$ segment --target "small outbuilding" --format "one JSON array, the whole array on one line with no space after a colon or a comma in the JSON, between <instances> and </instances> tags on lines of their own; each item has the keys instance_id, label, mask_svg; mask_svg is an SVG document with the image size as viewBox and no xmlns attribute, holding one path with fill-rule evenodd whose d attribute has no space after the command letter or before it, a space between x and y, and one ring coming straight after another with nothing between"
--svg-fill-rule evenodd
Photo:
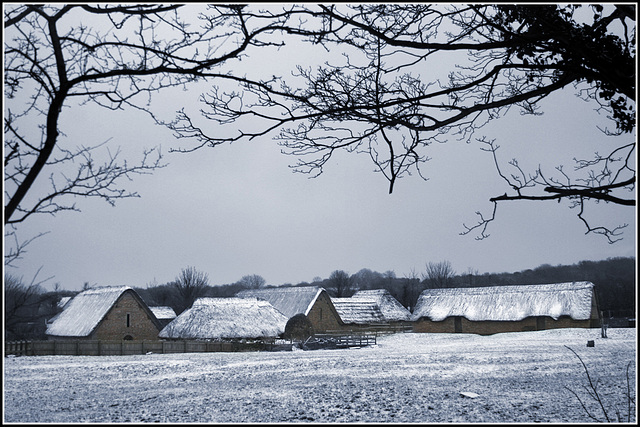
<instances>
[{"instance_id":1,"label":"small outbuilding","mask_svg":"<svg viewBox=\"0 0 640 427\"><path fill-rule=\"evenodd\" d=\"M599 327L598 307L592 282L569 282L565 283L533 285L514 285L462 288L425 289L419 297L412 318L414 322L414 332L475 333L485 335L504 332L531 331L558 328L590 328Z\"/></svg>"},{"instance_id":2,"label":"small outbuilding","mask_svg":"<svg viewBox=\"0 0 640 427\"><path fill-rule=\"evenodd\" d=\"M150 310L153 312L157 319L161 328L162 328L172 321L172 320L176 318L176 314L172 307L164 306L149 306Z\"/></svg>"},{"instance_id":3,"label":"small outbuilding","mask_svg":"<svg viewBox=\"0 0 640 427\"><path fill-rule=\"evenodd\" d=\"M400 328L411 327L411 313L394 298L388 290L384 289L375 289L371 290L361 290L357 292L352 296L347 298L331 298L345 326L350 329L370 329L378 331L396 331Z\"/></svg>"},{"instance_id":4,"label":"small outbuilding","mask_svg":"<svg viewBox=\"0 0 640 427\"><path fill-rule=\"evenodd\" d=\"M386 321L392 323L405 323L411 321L411 312L406 308L386 289L373 289L371 290L361 290L355 293L351 298L354 299L369 300L377 303L380 310Z\"/></svg>"},{"instance_id":5,"label":"small outbuilding","mask_svg":"<svg viewBox=\"0 0 640 427\"><path fill-rule=\"evenodd\" d=\"M332 302L332 299L324 288L312 286L303 286L299 287L280 287L244 290L235 295L240 298L257 298L268 302L282 313L289 319L299 314L303 314L308 318L312 325L315 333L323 333L341 329L342 325L341 319Z\"/></svg>"},{"instance_id":6,"label":"small outbuilding","mask_svg":"<svg viewBox=\"0 0 640 427\"><path fill-rule=\"evenodd\" d=\"M359 330L382 329L389 327L389 322L387 322L377 302L369 299L361 299L349 297L332 297L331 299L344 325L342 329L353 330Z\"/></svg>"},{"instance_id":7,"label":"small outbuilding","mask_svg":"<svg viewBox=\"0 0 640 427\"><path fill-rule=\"evenodd\" d=\"M66 303L62 312L55 317L48 326L46 333L49 339L123 340L157 340L160 326L154 314L136 292L128 286L120 287L106 287L87 290L78 294Z\"/></svg>"},{"instance_id":8,"label":"small outbuilding","mask_svg":"<svg viewBox=\"0 0 640 427\"><path fill-rule=\"evenodd\" d=\"M253 298L200 298L194 302L193 306L180 314L159 332L159 338L167 339L221 340L275 338L281 335L284 331L288 318L273 307L270 303Z\"/></svg>"}]
</instances>

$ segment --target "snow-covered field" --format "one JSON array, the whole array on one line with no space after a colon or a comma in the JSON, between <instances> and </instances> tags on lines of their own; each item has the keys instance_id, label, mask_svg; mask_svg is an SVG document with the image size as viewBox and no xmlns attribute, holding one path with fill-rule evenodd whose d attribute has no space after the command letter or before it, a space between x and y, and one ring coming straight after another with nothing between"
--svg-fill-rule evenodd
<instances>
[{"instance_id":1,"label":"snow-covered field","mask_svg":"<svg viewBox=\"0 0 640 427\"><path fill-rule=\"evenodd\" d=\"M5 423L128 422L231 422L296 422L407 422L424 423L453 422L593 422L572 392L578 393L592 415L605 422L602 411L586 392L587 377L580 361L565 345L575 350L586 364L610 418L616 421L618 412L626 418L628 410L626 367L631 362L632 423L636 421L636 329L609 329L607 339L600 338L600 329L565 329L481 336L464 334L427 334L405 333L378 338L378 346L352 349L278 352L161 354L134 356L66 356L4 357L4 419ZM595 340L595 347L587 347L587 340ZM462 393L475 393L466 398Z\"/></svg>"}]
</instances>

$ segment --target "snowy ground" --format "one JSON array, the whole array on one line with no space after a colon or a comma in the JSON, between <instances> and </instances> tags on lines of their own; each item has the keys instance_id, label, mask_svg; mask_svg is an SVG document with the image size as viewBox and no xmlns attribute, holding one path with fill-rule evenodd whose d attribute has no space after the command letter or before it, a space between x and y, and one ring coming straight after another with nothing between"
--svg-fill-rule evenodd
<instances>
[{"instance_id":1,"label":"snowy ground","mask_svg":"<svg viewBox=\"0 0 640 427\"><path fill-rule=\"evenodd\" d=\"M418 423L465 422L593 422L571 391L577 393L598 420L605 421L602 411L588 395L585 371L578 359L565 345L575 350L585 363L612 420L617 420L617 412L628 418L626 367L631 362L632 423L636 418L636 329L609 329L608 338L600 338L600 329L566 329L482 336L461 334L425 334L405 333L379 338L377 346L353 349L280 352L161 354L137 356L45 356L4 358L4 421L9 423L124 422L214 422L245 423L355 422ZM478 397L464 397L463 392L475 393ZM587 347L587 340L595 340L595 347Z\"/></svg>"}]
</instances>

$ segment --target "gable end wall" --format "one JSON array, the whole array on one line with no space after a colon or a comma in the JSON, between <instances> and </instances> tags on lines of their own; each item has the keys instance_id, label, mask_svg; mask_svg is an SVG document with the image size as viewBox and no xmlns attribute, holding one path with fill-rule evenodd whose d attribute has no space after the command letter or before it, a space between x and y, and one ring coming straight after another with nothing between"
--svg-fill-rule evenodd
<instances>
[{"instance_id":1,"label":"gable end wall","mask_svg":"<svg viewBox=\"0 0 640 427\"><path fill-rule=\"evenodd\" d=\"M124 292L93 332L88 338L102 340L122 340L126 336L131 336L133 340L154 340L158 339L159 329L141 304L130 291ZM130 326L127 328L126 319L128 313L130 316Z\"/></svg>"},{"instance_id":2,"label":"gable end wall","mask_svg":"<svg viewBox=\"0 0 640 427\"><path fill-rule=\"evenodd\" d=\"M323 292L318 297L316 301L307 315L313 326L316 333L323 333L327 331L338 330L342 324L338 314L333 306L327 293Z\"/></svg>"}]
</instances>

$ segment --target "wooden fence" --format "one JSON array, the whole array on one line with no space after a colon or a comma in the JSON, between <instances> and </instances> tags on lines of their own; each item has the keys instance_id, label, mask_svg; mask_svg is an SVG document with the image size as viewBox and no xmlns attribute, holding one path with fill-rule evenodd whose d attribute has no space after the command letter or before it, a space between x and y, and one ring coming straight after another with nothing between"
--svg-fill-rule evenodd
<instances>
[{"instance_id":1,"label":"wooden fence","mask_svg":"<svg viewBox=\"0 0 640 427\"><path fill-rule=\"evenodd\" d=\"M163 354L176 353L207 352L229 352L271 350L273 346L273 342L266 341L262 342L216 342L183 340L185 341L163 341L159 340L129 341L125 340L119 341L91 340L52 340L50 341L23 341L5 342L5 355L85 355L90 356L113 355L133 355L153 353Z\"/></svg>"},{"instance_id":2,"label":"wooden fence","mask_svg":"<svg viewBox=\"0 0 640 427\"><path fill-rule=\"evenodd\" d=\"M377 334L370 332L363 332L359 333L355 333L336 335L332 336L335 340L337 347L360 347L372 345L376 345L377 341Z\"/></svg>"},{"instance_id":3,"label":"wooden fence","mask_svg":"<svg viewBox=\"0 0 640 427\"><path fill-rule=\"evenodd\" d=\"M372 324L368 325L348 324L339 329L325 331L324 334L337 335L361 333L375 334L378 336L383 336L398 333L413 332L413 323L407 322L399 322L392 324L384 324L380 325Z\"/></svg>"},{"instance_id":4,"label":"wooden fence","mask_svg":"<svg viewBox=\"0 0 640 427\"><path fill-rule=\"evenodd\" d=\"M332 331L325 334L316 334L304 343L306 348L335 348L358 347L373 345L377 345L377 333L370 331L355 331L351 332L339 331ZM315 346L310 342L326 342L326 346L321 345Z\"/></svg>"},{"instance_id":5,"label":"wooden fence","mask_svg":"<svg viewBox=\"0 0 640 427\"><path fill-rule=\"evenodd\" d=\"M162 340L145 340L139 341L119 340L63 340L19 341L5 342L5 356L10 355L29 356L36 355L82 355L91 356L114 355L135 355L153 353L159 354L209 352L271 351L290 349L293 342L289 341L270 339L259 341L250 342L230 341L223 342L209 341L179 340L166 341ZM330 339L339 348L368 346L377 344L377 336L394 332L388 328L381 330L370 328L347 331L343 330L329 331L325 334L317 334L313 338L322 339ZM397 327L395 332L406 331L405 327Z\"/></svg>"}]
</instances>

